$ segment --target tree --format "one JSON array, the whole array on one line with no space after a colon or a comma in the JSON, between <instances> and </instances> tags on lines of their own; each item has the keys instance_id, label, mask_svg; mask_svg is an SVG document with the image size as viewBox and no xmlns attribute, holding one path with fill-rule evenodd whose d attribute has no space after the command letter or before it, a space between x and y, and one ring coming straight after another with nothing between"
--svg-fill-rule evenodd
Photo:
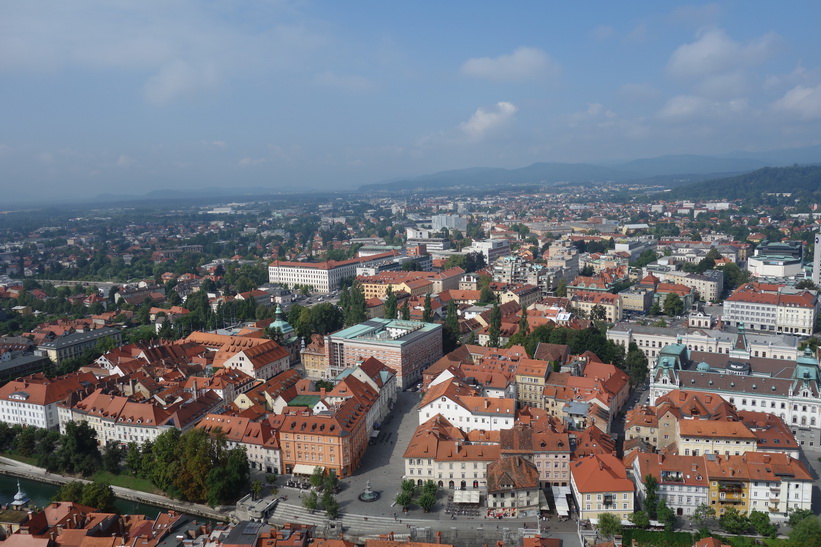
<instances>
[{"instance_id":1,"label":"tree","mask_svg":"<svg viewBox=\"0 0 821 547\"><path fill-rule=\"evenodd\" d=\"M621 533L622 528L620 520L615 514L605 512L600 514L598 517L597 528L600 534L606 538L611 538Z\"/></svg>"},{"instance_id":2,"label":"tree","mask_svg":"<svg viewBox=\"0 0 821 547\"><path fill-rule=\"evenodd\" d=\"M88 477L100 468L101 458L96 439L96 433L86 421L79 422L71 421L66 424L65 433L61 438L60 447L56 452L58 467L61 472L71 474L80 474Z\"/></svg>"},{"instance_id":3,"label":"tree","mask_svg":"<svg viewBox=\"0 0 821 547\"><path fill-rule=\"evenodd\" d=\"M339 330L345 325L345 317L341 309L334 304L325 302L314 306L308 309L310 319L311 331L323 335Z\"/></svg>"},{"instance_id":4,"label":"tree","mask_svg":"<svg viewBox=\"0 0 821 547\"><path fill-rule=\"evenodd\" d=\"M428 480L423 484L422 489L423 493L429 493L436 496L438 492L438 487L434 481Z\"/></svg>"},{"instance_id":5,"label":"tree","mask_svg":"<svg viewBox=\"0 0 821 547\"><path fill-rule=\"evenodd\" d=\"M682 314L684 310L684 304L678 294L674 293L669 293L664 300L663 309L665 314L669 316L678 316Z\"/></svg>"},{"instance_id":6,"label":"tree","mask_svg":"<svg viewBox=\"0 0 821 547\"><path fill-rule=\"evenodd\" d=\"M314 468L314 470L309 478L309 482L312 487L317 488L321 487L323 482L324 475L324 471L322 467L318 466Z\"/></svg>"},{"instance_id":7,"label":"tree","mask_svg":"<svg viewBox=\"0 0 821 547\"><path fill-rule=\"evenodd\" d=\"M648 513L649 518L654 520L657 518L658 496L658 483L656 478L652 474L647 474L644 479L645 491L644 510Z\"/></svg>"},{"instance_id":8,"label":"tree","mask_svg":"<svg viewBox=\"0 0 821 547\"><path fill-rule=\"evenodd\" d=\"M119 474L121 467L121 462L124 454L124 450L118 442L114 441L110 441L106 446L102 458L102 465L104 470L116 475Z\"/></svg>"},{"instance_id":9,"label":"tree","mask_svg":"<svg viewBox=\"0 0 821 547\"><path fill-rule=\"evenodd\" d=\"M84 485L80 502L81 504L96 508L101 512L112 512L114 508L115 495L110 485L103 482L95 481Z\"/></svg>"},{"instance_id":10,"label":"tree","mask_svg":"<svg viewBox=\"0 0 821 547\"><path fill-rule=\"evenodd\" d=\"M495 302L490 314L488 347L499 347L500 342L499 338L501 330L501 326L502 318L500 309L498 303Z\"/></svg>"},{"instance_id":11,"label":"tree","mask_svg":"<svg viewBox=\"0 0 821 547\"><path fill-rule=\"evenodd\" d=\"M433 315L431 297L430 293L427 293L424 302L422 321L428 323L433 323Z\"/></svg>"},{"instance_id":12,"label":"tree","mask_svg":"<svg viewBox=\"0 0 821 547\"><path fill-rule=\"evenodd\" d=\"M637 268L641 268L657 260L658 256L655 250L651 249L645 249L630 266Z\"/></svg>"},{"instance_id":13,"label":"tree","mask_svg":"<svg viewBox=\"0 0 821 547\"><path fill-rule=\"evenodd\" d=\"M52 499L52 501L62 501L80 503L82 499L83 489L85 485L83 482L77 481L72 481L66 483L61 486Z\"/></svg>"},{"instance_id":14,"label":"tree","mask_svg":"<svg viewBox=\"0 0 821 547\"><path fill-rule=\"evenodd\" d=\"M333 492L338 485L339 481L338 477L336 474L335 470L331 469L328 473L323 480L323 490L327 492Z\"/></svg>"},{"instance_id":15,"label":"tree","mask_svg":"<svg viewBox=\"0 0 821 547\"><path fill-rule=\"evenodd\" d=\"M818 290L818 288L811 279L804 279L795 284L795 288L799 289Z\"/></svg>"},{"instance_id":16,"label":"tree","mask_svg":"<svg viewBox=\"0 0 821 547\"><path fill-rule=\"evenodd\" d=\"M458 347L460 334L458 313L458 309L455 300L451 299L448 303L446 316L443 328L443 345L444 353L449 353Z\"/></svg>"},{"instance_id":17,"label":"tree","mask_svg":"<svg viewBox=\"0 0 821 547\"><path fill-rule=\"evenodd\" d=\"M126 465L131 475L136 476L139 474L141 465L141 455L140 450L137 444L133 442L130 442L127 447L126 452Z\"/></svg>"},{"instance_id":18,"label":"tree","mask_svg":"<svg viewBox=\"0 0 821 547\"><path fill-rule=\"evenodd\" d=\"M656 316L661 314L661 308L658 302L658 300L654 300L653 304L652 304L650 310L649 308L648 314L652 316Z\"/></svg>"},{"instance_id":19,"label":"tree","mask_svg":"<svg viewBox=\"0 0 821 547\"><path fill-rule=\"evenodd\" d=\"M400 316L402 320L406 320L406 321L410 319L410 315L409 300L406 298L404 301L402 306L400 310Z\"/></svg>"},{"instance_id":20,"label":"tree","mask_svg":"<svg viewBox=\"0 0 821 547\"><path fill-rule=\"evenodd\" d=\"M476 304L488 304L496 302L496 297L492 290L489 286L485 286L480 289L480 296L479 300Z\"/></svg>"},{"instance_id":21,"label":"tree","mask_svg":"<svg viewBox=\"0 0 821 547\"><path fill-rule=\"evenodd\" d=\"M720 516L719 521L720 526L727 532L733 534L742 534L748 531L750 527L750 523L748 518L746 515L739 513L739 511L733 507L730 507L725 509L723 514Z\"/></svg>"},{"instance_id":22,"label":"tree","mask_svg":"<svg viewBox=\"0 0 821 547\"><path fill-rule=\"evenodd\" d=\"M650 519L648 514L644 511L637 511L628 516L628 518L632 524L639 528L645 529L649 527L650 523Z\"/></svg>"},{"instance_id":23,"label":"tree","mask_svg":"<svg viewBox=\"0 0 821 547\"><path fill-rule=\"evenodd\" d=\"M813 516L798 521L792 528L789 535L790 544L796 546L817 547L821 546L821 522L817 517Z\"/></svg>"},{"instance_id":24,"label":"tree","mask_svg":"<svg viewBox=\"0 0 821 547\"><path fill-rule=\"evenodd\" d=\"M259 498L263 488L263 484L260 480L256 480L251 483L250 489L252 494L252 499L255 500Z\"/></svg>"},{"instance_id":25,"label":"tree","mask_svg":"<svg viewBox=\"0 0 821 547\"><path fill-rule=\"evenodd\" d=\"M649 369L648 359L642 350L638 346L635 342L631 342L624 362L626 371L630 378L630 382L631 386L636 386L643 382L647 376Z\"/></svg>"},{"instance_id":26,"label":"tree","mask_svg":"<svg viewBox=\"0 0 821 547\"><path fill-rule=\"evenodd\" d=\"M322 506L325 511L329 519L336 519L339 514L339 505L332 492L327 490L323 493L322 500Z\"/></svg>"},{"instance_id":27,"label":"tree","mask_svg":"<svg viewBox=\"0 0 821 547\"><path fill-rule=\"evenodd\" d=\"M705 528L711 520L715 519L715 509L705 503L701 503L696 507L690 519L700 528Z\"/></svg>"},{"instance_id":28,"label":"tree","mask_svg":"<svg viewBox=\"0 0 821 547\"><path fill-rule=\"evenodd\" d=\"M526 338L530 333L530 329L528 319L528 314L526 308L522 308L519 322L518 327L518 332L523 334Z\"/></svg>"},{"instance_id":29,"label":"tree","mask_svg":"<svg viewBox=\"0 0 821 547\"><path fill-rule=\"evenodd\" d=\"M397 494L395 500L396 504L401 506L405 511L413 500L412 494L407 491L403 490Z\"/></svg>"},{"instance_id":30,"label":"tree","mask_svg":"<svg viewBox=\"0 0 821 547\"><path fill-rule=\"evenodd\" d=\"M435 495L428 492L423 492L417 500L417 504L422 508L424 512L428 513L432 509L436 502L436 498Z\"/></svg>"},{"instance_id":31,"label":"tree","mask_svg":"<svg viewBox=\"0 0 821 547\"><path fill-rule=\"evenodd\" d=\"M559 280L556 290L556 296L565 298L567 295L567 281L563 278Z\"/></svg>"},{"instance_id":32,"label":"tree","mask_svg":"<svg viewBox=\"0 0 821 547\"><path fill-rule=\"evenodd\" d=\"M334 383L328 380L316 380L314 383L314 387L315 391L319 391L324 388L326 391L330 391L334 389Z\"/></svg>"},{"instance_id":33,"label":"tree","mask_svg":"<svg viewBox=\"0 0 821 547\"><path fill-rule=\"evenodd\" d=\"M606 311L604 307L600 304L595 304L591 309L591 319L596 320L603 321L606 317Z\"/></svg>"},{"instance_id":34,"label":"tree","mask_svg":"<svg viewBox=\"0 0 821 547\"><path fill-rule=\"evenodd\" d=\"M749 271L740 269L735 263L729 263L722 267L724 279L724 289L730 291L747 282L750 277Z\"/></svg>"},{"instance_id":35,"label":"tree","mask_svg":"<svg viewBox=\"0 0 821 547\"><path fill-rule=\"evenodd\" d=\"M774 539L777 535L777 527L771 523L769 515L760 511L755 510L750 512L748 519L750 523L759 535L766 537L772 538Z\"/></svg>"},{"instance_id":36,"label":"tree","mask_svg":"<svg viewBox=\"0 0 821 547\"><path fill-rule=\"evenodd\" d=\"M789 517L788 523L790 527L794 527L803 519L816 516L815 515L812 510L806 509L797 509L790 512Z\"/></svg>"},{"instance_id":37,"label":"tree","mask_svg":"<svg viewBox=\"0 0 821 547\"><path fill-rule=\"evenodd\" d=\"M359 324L367 320L367 307L363 289L360 283L354 283L350 289L344 290L339 302L344 314L344 324L348 326Z\"/></svg>"},{"instance_id":38,"label":"tree","mask_svg":"<svg viewBox=\"0 0 821 547\"><path fill-rule=\"evenodd\" d=\"M389 319L397 319L397 299L392 289L392 286L388 285L386 293L385 307L384 318Z\"/></svg>"},{"instance_id":39,"label":"tree","mask_svg":"<svg viewBox=\"0 0 821 547\"><path fill-rule=\"evenodd\" d=\"M316 492L310 491L303 499L303 506L311 513L317 510L319 506L319 501Z\"/></svg>"},{"instance_id":40,"label":"tree","mask_svg":"<svg viewBox=\"0 0 821 547\"><path fill-rule=\"evenodd\" d=\"M669 508L665 500L661 499L658 503L657 508L657 519L664 524L665 530L669 532L673 530L675 523L675 514L673 510Z\"/></svg>"}]
</instances>

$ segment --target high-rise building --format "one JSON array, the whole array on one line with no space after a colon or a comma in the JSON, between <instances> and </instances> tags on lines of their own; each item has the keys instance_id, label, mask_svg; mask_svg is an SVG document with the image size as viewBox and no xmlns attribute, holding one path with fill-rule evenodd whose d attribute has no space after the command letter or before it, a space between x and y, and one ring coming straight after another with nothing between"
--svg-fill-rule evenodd
<instances>
[{"instance_id":1,"label":"high-rise building","mask_svg":"<svg viewBox=\"0 0 821 547\"><path fill-rule=\"evenodd\" d=\"M814 249L813 264L812 281L817 287L821 282L821 232L816 232L814 239Z\"/></svg>"}]
</instances>

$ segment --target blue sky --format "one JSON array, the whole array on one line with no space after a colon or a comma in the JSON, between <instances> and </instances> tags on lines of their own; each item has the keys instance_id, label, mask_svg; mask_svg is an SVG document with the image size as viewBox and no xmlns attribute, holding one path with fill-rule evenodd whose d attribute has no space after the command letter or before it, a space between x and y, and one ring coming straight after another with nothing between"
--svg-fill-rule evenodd
<instances>
[{"instance_id":1,"label":"blue sky","mask_svg":"<svg viewBox=\"0 0 821 547\"><path fill-rule=\"evenodd\" d=\"M607 2L373 1L136 0L4 1L0 21L0 189L23 196L141 193L156 189L207 186L262 186L285 190L351 188L365 183L474 166L520 167L537 161L595 162L684 153L718 154L741 150L755 151L821 144L821 3L809 1L784 3L743 0L710 4L679 4L653 1Z\"/></svg>"}]
</instances>

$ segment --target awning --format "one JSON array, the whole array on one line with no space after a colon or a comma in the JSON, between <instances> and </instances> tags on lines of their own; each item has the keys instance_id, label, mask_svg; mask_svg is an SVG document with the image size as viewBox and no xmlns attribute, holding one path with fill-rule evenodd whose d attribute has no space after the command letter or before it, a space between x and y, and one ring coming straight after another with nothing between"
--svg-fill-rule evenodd
<instances>
[{"instance_id":1,"label":"awning","mask_svg":"<svg viewBox=\"0 0 821 547\"><path fill-rule=\"evenodd\" d=\"M552 491L557 513L560 516L569 516L570 510L567 496L571 494L570 488L568 487L552 486Z\"/></svg>"},{"instance_id":2,"label":"awning","mask_svg":"<svg viewBox=\"0 0 821 547\"><path fill-rule=\"evenodd\" d=\"M293 469L293 475L307 475L309 476L313 474L316 467L320 467L324 472L324 466L318 465L300 464L296 464Z\"/></svg>"},{"instance_id":3,"label":"awning","mask_svg":"<svg viewBox=\"0 0 821 547\"><path fill-rule=\"evenodd\" d=\"M456 504L479 504L480 500L480 492L477 490L456 490L453 495L453 502Z\"/></svg>"}]
</instances>

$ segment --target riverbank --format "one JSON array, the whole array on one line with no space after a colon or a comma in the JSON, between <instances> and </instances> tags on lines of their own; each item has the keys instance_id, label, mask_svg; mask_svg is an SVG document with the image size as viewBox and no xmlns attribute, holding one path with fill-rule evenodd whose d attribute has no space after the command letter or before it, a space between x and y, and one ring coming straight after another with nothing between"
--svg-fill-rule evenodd
<instances>
[{"instance_id":1,"label":"riverbank","mask_svg":"<svg viewBox=\"0 0 821 547\"><path fill-rule=\"evenodd\" d=\"M234 508L215 509L205 505L189 503L171 499L163 495L144 492L118 486L112 486L115 496L124 500L149 504L162 508L218 521L229 521L229 512ZM8 475L59 486L72 481L91 482L87 480L50 473L41 468L6 457L0 457L0 474Z\"/></svg>"}]
</instances>

